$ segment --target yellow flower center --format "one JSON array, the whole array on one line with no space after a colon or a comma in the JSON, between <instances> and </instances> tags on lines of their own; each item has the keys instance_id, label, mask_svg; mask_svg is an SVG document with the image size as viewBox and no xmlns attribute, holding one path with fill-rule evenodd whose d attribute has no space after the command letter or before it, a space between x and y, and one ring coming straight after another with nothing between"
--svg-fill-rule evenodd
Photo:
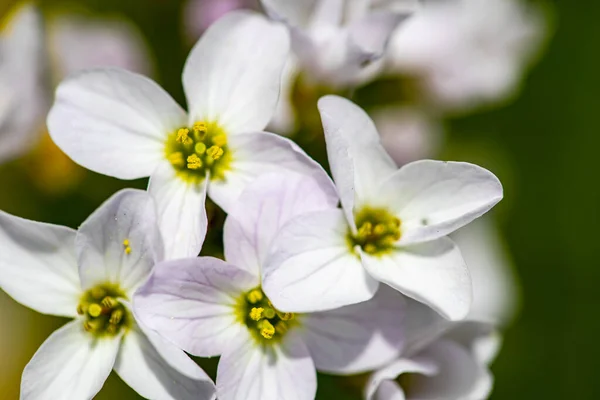
<instances>
[{"instance_id":1,"label":"yellow flower center","mask_svg":"<svg viewBox=\"0 0 600 400\"><path fill-rule=\"evenodd\" d=\"M77 313L85 317L84 328L86 331L97 337L116 336L124 329L128 329L132 322L132 318L129 312L118 299L126 299L124 292L116 285L107 283L95 286L84 293L77 308Z\"/></svg>"},{"instance_id":2,"label":"yellow flower center","mask_svg":"<svg viewBox=\"0 0 600 400\"><path fill-rule=\"evenodd\" d=\"M191 128L184 127L179 129L168 136L165 147L165 156L182 179L195 183L201 183L206 177L208 173L213 180L225 180L225 174L230 168L232 155L227 143L227 135L217 123L196 122Z\"/></svg>"},{"instance_id":3,"label":"yellow flower center","mask_svg":"<svg viewBox=\"0 0 600 400\"><path fill-rule=\"evenodd\" d=\"M239 318L248 328L255 340L260 343L269 343L280 340L290 328L298 324L295 314L281 312L275 308L260 287L252 290L242 295L238 302L238 308L237 310Z\"/></svg>"},{"instance_id":4,"label":"yellow flower center","mask_svg":"<svg viewBox=\"0 0 600 400\"><path fill-rule=\"evenodd\" d=\"M348 237L349 244L352 249L358 245L366 253L373 255L381 255L386 254L393 250L394 244L401 238L401 221L386 209L365 207L355 214L355 219L358 233L354 234L349 230Z\"/></svg>"}]
</instances>

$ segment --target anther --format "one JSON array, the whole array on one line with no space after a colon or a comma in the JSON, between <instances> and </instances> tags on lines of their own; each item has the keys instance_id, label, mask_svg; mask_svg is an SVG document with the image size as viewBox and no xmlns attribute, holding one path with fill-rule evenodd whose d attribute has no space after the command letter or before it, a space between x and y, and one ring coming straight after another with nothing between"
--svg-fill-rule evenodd
<instances>
[{"instance_id":1,"label":"anther","mask_svg":"<svg viewBox=\"0 0 600 400\"><path fill-rule=\"evenodd\" d=\"M280 321L276 324L275 328L276 332L281 335L285 334L288 330L288 326L285 322L281 321Z\"/></svg>"},{"instance_id":2,"label":"anther","mask_svg":"<svg viewBox=\"0 0 600 400\"><path fill-rule=\"evenodd\" d=\"M188 135L189 135L189 129L185 128L182 128L178 130L177 135L177 139L176 137L177 142L181 143L185 145L190 145L194 142L193 141Z\"/></svg>"},{"instance_id":3,"label":"anther","mask_svg":"<svg viewBox=\"0 0 600 400\"><path fill-rule=\"evenodd\" d=\"M207 155L211 157L215 161L221 158L224 152L222 148L218 146L214 145L215 146L211 146L206 152Z\"/></svg>"},{"instance_id":4,"label":"anther","mask_svg":"<svg viewBox=\"0 0 600 400\"><path fill-rule=\"evenodd\" d=\"M206 134L207 132L207 127L205 123L201 122L196 122L193 126L194 133L196 133L202 135Z\"/></svg>"},{"instance_id":5,"label":"anther","mask_svg":"<svg viewBox=\"0 0 600 400\"><path fill-rule=\"evenodd\" d=\"M79 304L77 307L77 313L78 315L82 315L86 313L87 311L87 304Z\"/></svg>"},{"instance_id":6,"label":"anther","mask_svg":"<svg viewBox=\"0 0 600 400\"><path fill-rule=\"evenodd\" d=\"M91 317L96 318L102 313L102 307L99 305L95 303L94 303L90 305L88 309L88 313Z\"/></svg>"},{"instance_id":7,"label":"anther","mask_svg":"<svg viewBox=\"0 0 600 400\"><path fill-rule=\"evenodd\" d=\"M263 320L261 325L260 327L261 331L260 332L263 337L267 339L272 339L273 336L275 332L275 329L271 323L267 320Z\"/></svg>"},{"instance_id":8,"label":"anther","mask_svg":"<svg viewBox=\"0 0 600 400\"><path fill-rule=\"evenodd\" d=\"M101 303L104 308L110 309L114 308L117 304L117 302L114 298L110 297L105 297L102 301Z\"/></svg>"},{"instance_id":9,"label":"anther","mask_svg":"<svg viewBox=\"0 0 600 400\"><path fill-rule=\"evenodd\" d=\"M357 231L359 237L364 237L368 236L372 234L372 225L370 222L366 222L361 225L362 226L358 229L358 233Z\"/></svg>"},{"instance_id":10,"label":"anther","mask_svg":"<svg viewBox=\"0 0 600 400\"><path fill-rule=\"evenodd\" d=\"M384 224L378 224L374 227L373 232L376 235L382 235L386 232L386 228Z\"/></svg>"},{"instance_id":11,"label":"anther","mask_svg":"<svg viewBox=\"0 0 600 400\"><path fill-rule=\"evenodd\" d=\"M88 332L91 332L99 330L102 326L102 321L100 320L93 320L89 321L86 321L84 324L84 330Z\"/></svg>"},{"instance_id":12,"label":"anther","mask_svg":"<svg viewBox=\"0 0 600 400\"><path fill-rule=\"evenodd\" d=\"M179 152L174 152L176 153L173 153L168 156L168 160L172 165L182 167L185 165L185 162L183 153Z\"/></svg>"},{"instance_id":13,"label":"anther","mask_svg":"<svg viewBox=\"0 0 600 400\"><path fill-rule=\"evenodd\" d=\"M279 318L283 321L287 321L293 319L295 314L287 312L286 313L280 312L278 310L277 314Z\"/></svg>"},{"instance_id":14,"label":"anther","mask_svg":"<svg viewBox=\"0 0 600 400\"><path fill-rule=\"evenodd\" d=\"M247 300L252 304L255 304L262 300L263 299L263 295L261 291L257 289L253 289L247 296Z\"/></svg>"},{"instance_id":15,"label":"anther","mask_svg":"<svg viewBox=\"0 0 600 400\"><path fill-rule=\"evenodd\" d=\"M255 321L259 321L261 320L263 316L264 308L260 307L253 307L250 312L249 315L251 319Z\"/></svg>"},{"instance_id":16,"label":"anther","mask_svg":"<svg viewBox=\"0 0 600 400\"><path fill-rule=\"evenodd\" d=\"M202 167L203 164L201 159L195 154L191 154L187 159L187 168L189 169L196 170Z\"/></svg>"},{"instance_id":17,"label":"anther","mask_svg":"<svg viewBox=\"0 0 600 400\"><path fill-rule=\"evenodd\" d=\"M227 136L223 134L221 134L214 136L212 139L212 143L217 146L220 147L222 147L226 145L227 143Z\"/></svg>"},{"instance_id":18,"label":"anther","mask_svg":"<svg viewBox=\"0 0 600 400\"><path fill-rule=\"evenodd\" d=\"M104 297L105 297L106 293L105 290L100 287L94 287L91 291L91 293L92 297L99 300Z\"/></svg>"},{"instance_id":19,"label":"anther","mask_svg":"<svg viewBox=\"0 0 600 400\"><path fill-rule=\"evenodd\" d=\"M372 254L376 253L377 249L377 247L373 244L369 243L364 246L364 251L369 254Z\"/></svg>"},{"instance_id":20,"label":"anther","mask_svg":"<svg viewBox=\"0 0 600 400\"><path fill-rule=\"evenodd\" d=\"M120 323L123 317L123 311L124 310L118 309L112 312L109 320L110 324L116 325Z\"/></svg>"}]
</instances>

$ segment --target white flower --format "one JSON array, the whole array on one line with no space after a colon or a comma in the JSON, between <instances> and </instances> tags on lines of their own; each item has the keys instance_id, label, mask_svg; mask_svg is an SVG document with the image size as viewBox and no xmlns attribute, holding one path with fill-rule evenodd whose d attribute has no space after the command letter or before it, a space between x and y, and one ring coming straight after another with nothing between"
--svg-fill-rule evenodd
<instances>
[{"instance_id":1,"label":"white flower","mask_svg":"<svg viewBox=\"0 0 600 400\"><path fill-rule=\"evenodd\" d=\"M444 0L424 3L394 34L388 49L388 53L392 69L418 77L432 101L448 109L464 109L504 98L516 91L524 68L530 64L541 45L545 29L543 20L538 10L525 4L519 0Z\"/></svg>"},{"instance_id":2,"label":"white flower","mask_svg":"<svg viewBox=\"0 0 600 400\"><path fill-rule=\"evenodd\" d=\"M459 250L446 235L485 213L502 198L502 186L496 177L485 169L466 163L432 161L428 160L411 163L398 170L381 145L374 125L364 111L349 101L335 96L326 96L318 102L323 121L330 165L343 208L312 213L291 221L281 231L264 266L264 290L276 307L291 312L321 311L367 300L376 292L379 282L386 283L410 297L427 304L449 319L463 319L467 314L471 301L471 280Z\"/></svg>"},{"instance_id":3,"label":"white flower","mask_svg":"<svg viewBox=\"0 0 600 400\"><path fill-rule=\"evenodd\" d=\"M40 16L36 8L29 4L20 6L12 11L4 25L0 38L0 163L7 161L24 153L36 144L40 134L39 125L47 109L49 100L44 90L44 82L45 61L43 54L43 33Z\"/></svg>"},{"instance_id":4,"label":"white flower","mask_svg":"<svg viewBox=\"0 0 600 400\"><path fill-rule=\"evenodd\" d=\"M190 54L183 73L183 82L189 106L189 115L159 86L145 77L116 69L104 69L86 72L68 79L59 86L55 104L48 118L49 131L55 142L76 162L94 171L123 179L132 179L150 176L149 190L157 201L161 226L169 256L196 256L200 250L207 228L207 218L204 205L207 192L216 203L227 211L246 185L256 176L272 170L294 170L311 175L320 167L295 144L274 134L261 132L271 118L277 102L281 74L289 49L289 38L284 27L267 21L263 16L250 12L231 12L215 23L205 34Z\"/></svg>"},{"instance_id":5,"label":"white flower","mask_svg":"<svg viewBox=\"0 0 600 400\"><path fill-rule=\"evenodd\" d=\"M314 398L317 384L315 369L337 374L349 374L367 371L392 360L398 355L402 344L404 298L395 292L383 292L372 301L323 313L297 314L283 312L274 307L261 289L261 269L271 243L283 225L291 218L301 218L304 213L336 207L337 199L328 188L307 177L291 173L284 175L267 175L258 179L244 192L226 220L224 238L226 262L210 257L178 260L157 265L148 281L137 293L134 300L135 312L149 327L191 354L204 357L221 356L217 373L217 395L220 400L309 400ZM310 290L300 295L300 301L308 300L317 294Z\"/></svg>"},{"instance_id":6,"label":"white flower","mask_svg":"<svg viewBox=\"0 0 600 400\"><path fill-rule=\"evenodd\" d=\"M292 37L292 46L304 72L313 80L329 87L340 87L359 84L371 78L380 70L381 64L375 62L383 56L389 37L398 24L406 15L388 6L378 6L376 1L371 4L366 0L262 0L263 7L273 19L285 22L289 26Z\"/></svg>"},{"instance_id":7,"label":"white flower","mask_svg":"<svg viewBox=\"0 0 600 400\"><path fill-rule=\"evenodd\" d=\"M494 378L488 368L500 348L501 338L492 325L479 322L450 323L433 314L424 306L409 300L406 318L406 333L407 345L401 357L373 374L365 388L365 400L482 400L487 398L491 392Z\"/></svg>"},{"instance_id":8,"label":"white flower","mask_svg":"<svg viewBox=\"0 0 600 400\"><path fill-rule=\"evenodd\" d=\"M127 190L116 194L88 218L76 232L68 228L25 220L0 212L0 286L17 301L41 313L74 318L71 322L54 332L43 344L26 367L21 381L21 399L91 399L99 391L113 368L121 378L142 396L154 399L214 399L214 385L206 375L187 355L140 324L130 310L130 301L134 292L147 278L155 263L163 260L163 245L158 228L154 203L146 192Z\"/></svg>"}]
</instances>

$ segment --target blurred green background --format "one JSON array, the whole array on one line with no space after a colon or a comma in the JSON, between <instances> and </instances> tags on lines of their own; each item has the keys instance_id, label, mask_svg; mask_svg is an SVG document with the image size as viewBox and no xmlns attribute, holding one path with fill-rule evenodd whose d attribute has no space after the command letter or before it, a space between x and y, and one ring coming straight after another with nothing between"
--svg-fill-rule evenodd
<instances>
[{"instance_id":1,"label":"blurred green background","mask_svg":"<svg viewBox=\"0 0 600 400\"><path fill-rule=\"evenodd\" d=\"M446 121L448 136L443 158L476 162L494 171L505 184L506 198L496 212L516 265L522 288L522 306L516 320L505 333L504 345L493 369L496 381L492 399L600 399L600 381L595 375L600 352L596 339L600 337L600 323L595 318L599 304L600 264L596 252L600 247L598 234L600 197L596 164L600 145L600 102L596 99L600 86L600 51L598 47L600 2L554 1L555 32L545 55L526 80L520 97L508 105L469 116ZM122 187L145 187L146 181L123 182L79 170L82 180L71 189L50 194L44 184L36 183L36 155L31 155L0 167L0 209L27 218L76 227L105 199ZM70 5L85 8L99 15L125 15L139 26L151 47L157 66L157 79L180 103L184 103L180 80L182 67L190 47L182 33L182 0L80 0L75 3L48 0L40 3L45 12ZM40 315L18 304L0 292L0 399L17 399L21 370L49 334L64 323L62 319ZM319 397L353 399L353 386L361 380L320 376ZM113 374L97 399L137 399L137 395ZM212 231L207 250L219 249L219 231ZM215 361L202 363L210 373L214 373ZM12 3L0 2L0 12L5 12ZM216 210L213 216L216 225L222 217Z\"/></svg>"}]
</instances>

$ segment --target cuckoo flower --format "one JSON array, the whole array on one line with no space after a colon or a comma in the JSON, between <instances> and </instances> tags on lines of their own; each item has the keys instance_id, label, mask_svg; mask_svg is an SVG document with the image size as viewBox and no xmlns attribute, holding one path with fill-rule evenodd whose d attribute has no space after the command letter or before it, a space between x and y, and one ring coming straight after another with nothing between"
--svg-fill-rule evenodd
<instances>
[{"instance_id":1,"label":"cuckoo flower","mask_svg":"<svg viewBox=\"0 0 600 400\"><path fill-rule=\"evenodd\" d=\"M130 301L134 292L147 278L155 262L163 260L163 245L156 221L155 205L147 192L127 190L116 194L88 218L76 232L68 228L30 221L0 212L0 286L17 301L41 313L73 318L73 320L54 332L38 350L24 370L21 385L21 399L91 399L98 393L112 369L128 384L142 396L155 399L214 399L214 385L202 370L183 352L140 324L130 310Z\"/></svg>"},{"instance_id":2,"label":"cuckoo flower","mask_svg":"<svg viewBox=\"0 0 600 400\"><path fill-rule=\"evenodd\" d=\"M468 312L471 300L471 283L468 271L457 247L445 236L483 214L502 198L502 186L496 177L488 171L473 164L424 160L408 164L398 170L383 148L373 123L363 110L349 101L335 96L327 96L318 101L324 127L330 165L343 208L311 213L290 221L278 235L264 267L264 290L276 307L292 312L320 311L368 300L374 295L381 281L410 297L427 304L449 319L463 319ZM305 293L312 293L307 300Z\"/></svg>"},{"instance_id":3,"label":"cuckoo flower","mask_svg":"<svg viewBox=\"0 0 600 400\"><path fill-rule=\"evenodd\" d=\"M47 109L48 98L44 94L44 76L45 66L42 23L40 15L34 6L28 4L19 6L2 21L0 35L0 163L14 158L29 150L36 144L39 133L39 123Z\"/></svg>"},{"instance_id":4,"label":"cuckoo flower","mask_svg":"<svg viewBox=\"0 0 600 400\"><path fill-rule=\"evenodd\" d=\"M261 269L270 246L282 225L291 218L310 212L335 207L337 198L311 178L290 173L285 175L265 175L246 189L229 215L225 224L224 241L226 262L210 257L178 260L157 265L150 279L137 293L134 300L135 312L149 327L191 354L206 357L221 355L217 373L217 396L223 400L308 400L314 398L316 389L315 369L338 374L348 374L370 370L394 358L402 344L402 323L404 298L395 292L384 292L369 302L332 311L307 314L288 313L274 307L261 288ZM307 299L314 295L308 290L300 299Z\"/></svg>"},{"instance_id":5,"label":"cuckoo flower","mask_svg":"<svg viewBox=\"0 0 600 400\"><path fill-rule=\"evenodd\" d=\"M188 114L159 86L145 77L116 69L100 69L73 76L59 86L55 102L48 119L49 132L56 143L76 162L94 171L123 179L132 179L150 176L149 190L156 200L168 255L181 257L198 254L206 232L207 218L204 205L207 192L214 201L227 211L246 185L256 176L275 169L294 170L311 175L320 167L288 139L261 131L271 118L277 103L281 74L289 49L289 38L285 29L254 12L231 12L211 26L192 51L183 72L183 83L189 107Z\"/></svg>"},{"instance_id":6,"label":"cuckoo flower","mask_svg":"<svg viewBox=\"0 0 600 400\"><path fill-rule=\"evenodd\" d=\"M328 87L340 87L357 84L367 80L380 69L381 63L374 63L383 56L389 38L398 24L408 13L408 6L399 11L387 4L383 5L367 0L261 0L266 12L275 20L284 21L290 30L294 52L298 58L302 69L313 80Z\"/></svg>"}]
</instances>

